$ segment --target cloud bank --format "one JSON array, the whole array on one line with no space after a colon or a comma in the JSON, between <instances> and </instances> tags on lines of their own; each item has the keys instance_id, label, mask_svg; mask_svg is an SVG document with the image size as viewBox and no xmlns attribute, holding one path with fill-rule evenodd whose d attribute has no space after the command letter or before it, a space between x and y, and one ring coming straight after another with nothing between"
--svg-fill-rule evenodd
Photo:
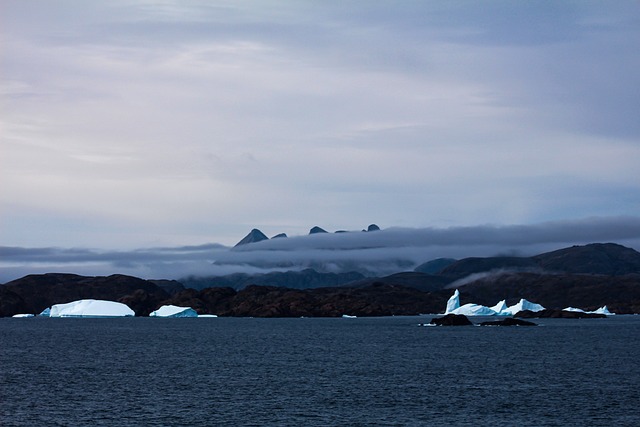
<instances>
[{"instance_id":1,"label":"cloud bank","mask_svg":"<svg viewBox=\"0 0 640 427\"><path fill-rule=\"evenodd\" d=\"M237 272L254 273L312 268L325 272L358 271L373 275L382 275L411 270L419 264L440 257L463 258L473 256L513 255L528 256L573 245L597 242L614 242L640 250L640 217L618 217L614 218L592 218L575 221L551 222L530 225L457 227L445 228L392 228L371 232L328 233L269 240L232 248L217 244L168 248L154 248L129 251L108 251L82 249L0 247L0 280L5 282L31 273L66 272L91 275L128 274L146 278L166 278L177 279L188 276L208 276L223 275Z\"/></svg>"}]
</instances>

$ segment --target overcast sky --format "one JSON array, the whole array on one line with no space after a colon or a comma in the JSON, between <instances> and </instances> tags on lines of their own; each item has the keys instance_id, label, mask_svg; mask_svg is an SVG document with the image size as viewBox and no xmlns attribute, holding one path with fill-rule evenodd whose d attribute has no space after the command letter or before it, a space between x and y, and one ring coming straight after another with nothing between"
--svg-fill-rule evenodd
<instances>
[{"instance_id":1,"label":"overcast sky","mask_svg":"<svg viewBox=\"0 0 640 427\"><path fill-rule=\"evenodd\" d=\"M25 248L70 247L130 250L134 248L236 243L254 227L268 234L305 235L314 224L329 230L365 228L370 222L386 227L442 229L491 225L500 227L597 218L637 218L640 214L640 5L639 1L261 1L115 0L110 2L1 0L0 15L0 245Z\"/></svg>"}]
</instances>

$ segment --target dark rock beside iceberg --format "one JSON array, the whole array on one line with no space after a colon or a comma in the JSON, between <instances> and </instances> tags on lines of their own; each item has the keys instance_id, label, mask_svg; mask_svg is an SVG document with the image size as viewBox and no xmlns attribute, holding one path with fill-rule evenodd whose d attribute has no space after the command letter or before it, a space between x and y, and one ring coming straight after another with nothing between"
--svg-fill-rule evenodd
<instances>
[{"instance_id":1,"label":"dark rock beside iceberg","mask_svg":"<svg viewBox=\"0 0 640 427\"><path fill-rule=\"evenodd\" d=\"M469 326L474 324L464 315L448 314L444 316L437 318L433 318L429 324L440 326Z\"/></svg>"}]
</instances>

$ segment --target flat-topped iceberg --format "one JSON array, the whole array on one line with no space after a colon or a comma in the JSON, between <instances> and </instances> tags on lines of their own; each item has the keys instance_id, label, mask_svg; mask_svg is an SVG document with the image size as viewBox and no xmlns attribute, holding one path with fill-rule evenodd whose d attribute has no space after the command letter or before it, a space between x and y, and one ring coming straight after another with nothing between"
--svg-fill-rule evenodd
<instances>
[{"instance_id":1,"label":"flat-topped iceberg","mask_svg":"<svg viewBox=\"0 0 640 427\"><path fill-rule=\"evenodd\" d=\"M19 313L21 314L16 314L11 317L15 318L27 318L34 317L34 314L33 314Z\"/></svg>"},{"instance_id":2,"label":"flat-topped iceberg","mask_svg":"<svg viewBox=\"0 0 640 427\"><path fill-rule=\"evenodd\" d=\"M150 317L198 317L197 312L193 309L189 307L183 307L172 305L165 305L154 311L149 314Z\"/></svg>"},{"instance_id":3,"label":"flat-topped iceberg","mask_svg":"<svg viewBox=\"0 0 640 427\"><path fill-rule=\"evenodd\" d=\"M127 305L117 302L101 300L85 299L87 300L79 300L64 304L57 304L52 306L50 310L49 317L68 317L91 318L116 317L122 317L135 316L134 311L130 309Z\"/></svg>"}]
</instances>

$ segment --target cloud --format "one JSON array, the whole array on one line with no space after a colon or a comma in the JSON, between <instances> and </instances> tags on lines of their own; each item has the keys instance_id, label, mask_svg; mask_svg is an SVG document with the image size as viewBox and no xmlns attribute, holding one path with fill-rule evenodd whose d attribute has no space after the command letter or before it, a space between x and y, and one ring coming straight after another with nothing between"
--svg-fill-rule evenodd
<instances>
[{"instance_id":1,"label":"cloud","mask_svg":"<svg viewBox=\"0 0 640 427\"><path fill-rule=\"evenodd\" d=\"M551 3L402 2L294 3L270 2L155 2L122 0L106 3L78 2L62 5L4 1L0 24L3 99L0 139L0 232L7 246L105 246L114 250L141 246L198 244L205 240L233 244L248 229L258 227L300 234L313 222L333 228L357 227L365 219L408 227L458 227L482 223L534 223L588 216L635 215L640 205L639 126L635 113L640 109L637 4Z\"/></svg>"},{"instance_id":2,"label":"cloud","mask_svg":"<svg viewBox=\"0 0 640 427\"><path fill-rule=\"evenodd\" d=\"M597 242L617 242L638 249L640 245L640 217L618 217L614 218L591 218L574 221L552 222L529 225L456 227L446 228L391 228L379 231L317 234L269 240L233 248L215 244L169 248L163 247L125 251L110 251L84 249L0 247L0 280L7 281L27 274L61 271L92 275L129 274L146 278L166 278L177 279L188 276L214 276L239 272L256 273L313 268L319 271L330 272L358 271L371 275L382 275L411 270L421 263L440 257L462 258L472 256L514 255L528 256L573 245Z\"/></svg>"}]
</instances>

